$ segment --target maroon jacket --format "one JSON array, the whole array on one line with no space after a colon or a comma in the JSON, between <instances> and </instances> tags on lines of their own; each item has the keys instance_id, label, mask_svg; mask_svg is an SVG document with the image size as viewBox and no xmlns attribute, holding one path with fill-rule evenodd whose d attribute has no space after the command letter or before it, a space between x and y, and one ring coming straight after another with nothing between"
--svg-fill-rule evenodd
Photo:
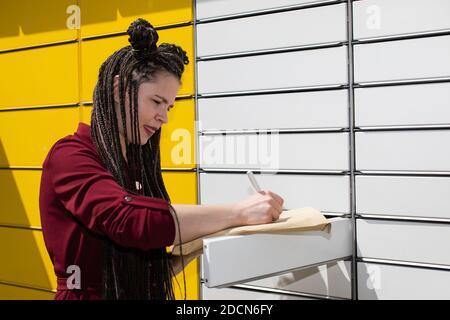
<instances>
[{"instance_id":1,"label":"maroon jacket","mask_svg":"<svg viewBox=\"0 0 450 320\"><path fill-rule=\"evenodd\" d=\"M173 218L169 210L169 204L165 200L127 193L116 181L113 176L103 165L92 141L90 133L90 126L80 122L76 133L61 139L54 144L44 161L40 189L40 211L42 228L45 242L50 258L53 263L58 285L55 299L101 299L102 253L102 238L106 236L121 246L139 248L144 250L172 245L175 235L175 227ZM72 289L67 287L67 278L74 275L71 265L79 267L81 289Z\"/></svg>"}]
</instances>

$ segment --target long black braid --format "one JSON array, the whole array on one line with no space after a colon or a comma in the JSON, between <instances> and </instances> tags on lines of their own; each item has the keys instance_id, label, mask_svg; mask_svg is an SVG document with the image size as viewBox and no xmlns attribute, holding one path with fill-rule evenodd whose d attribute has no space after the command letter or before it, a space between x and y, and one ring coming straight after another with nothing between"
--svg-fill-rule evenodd
<instances>
[{"instance_id":1,"label":"long black braid","mask_svg":"<svg viewBox=\"0 0 450 320\"><path fill-rule=\"evenodd\" d=\"M162 44L157 47L158 34L151 24L143 19L136 19L127 30L130 44L112 54L100 67L98 81L94 91L93 102L94 106L91 118L91 133L93 141L104 164L124 189L129 193L165 199L170 203L170 199L163 182L160 164L160 143L161 129L155 132L146 144L141 145L140 140L138 117L138 90L141 83L153 80L157 72L169 72L180 80L184 70L184 65L189 63L186 53L181 47L173 44ZM175 299L171 281L174 274L166 248L158 248L145 251L132 248L124 248L105 238L103 254L103 298L108 299ZM114 103L114 76L119 74L119 104L122 123L118 123ZM127 137L125 101L126 94L130 102L131 131L132 137ZM127 161L123 158L119 135L119 125L121 125L125 136L126 154ZM170 206L172 212L178 221L175 210ZM137 189L136 183L142 187Z\"/></svg>"}]
</instances>

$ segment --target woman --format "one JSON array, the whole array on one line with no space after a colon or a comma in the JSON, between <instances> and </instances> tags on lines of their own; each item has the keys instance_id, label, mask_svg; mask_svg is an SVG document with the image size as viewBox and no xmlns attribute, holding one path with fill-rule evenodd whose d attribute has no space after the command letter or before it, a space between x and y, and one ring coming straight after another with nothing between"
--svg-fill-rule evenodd
<instances>
[{"instance_id":1,"label":"woman","mask_svg":"<svg viewBox=\"0 0 450 320\"><path fill-rule=\"evenodd\" d=\"M94 94L91 126L80 122L76 133L56 142L44 161L41 181L40 198L41 221L46 246L54 266L58 285L55 299L174 299L172 280L176 270L184 269L184 262L176 260L166 250L166 246L183 243L233 226L266 223L277 219L282 210L283 199L270 191L257 193L239 202L222 205L171 205L161 174L159 145L162 124L167 123L167 113L173 106L185 64L189 63L185 52L178 46L171 44L156 45L159 36L150 23L139 18L129 26L128 32L130 45L115 52L102 64ZM184 257L186 263L196 257L197 253Z\"/></svg>"}]
</instances>

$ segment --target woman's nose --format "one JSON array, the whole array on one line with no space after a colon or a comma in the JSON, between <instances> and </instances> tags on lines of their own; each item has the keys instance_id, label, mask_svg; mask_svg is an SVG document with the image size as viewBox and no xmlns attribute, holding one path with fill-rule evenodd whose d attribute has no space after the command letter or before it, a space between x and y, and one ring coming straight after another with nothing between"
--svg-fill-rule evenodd
<instances>
[{"instance_id":1,"label":"woman's nose","mask_svg":"<svg viewBox=\"0 0 450 320\"><path fill-rule=\"evenodd\" d=\"M168 114L167 110L162 110L164 111L159 112L157 117L158 117L157 119L163 123L167 123L168 121Z\"/></svg>"}]
</instances>

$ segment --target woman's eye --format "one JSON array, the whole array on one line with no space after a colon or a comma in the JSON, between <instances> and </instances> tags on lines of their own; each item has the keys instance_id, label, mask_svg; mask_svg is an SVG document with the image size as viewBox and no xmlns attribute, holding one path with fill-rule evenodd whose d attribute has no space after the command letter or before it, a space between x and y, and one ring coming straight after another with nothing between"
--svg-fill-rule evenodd
<instances>
[{"instance_id":1,"label":"woman's eye","mask_svg":"<svg viewBox=\"0 0 450 320\"><path fill-rule=\"evenodd\" d=\"M157 105L161 104L161 101L153 100Z\"/></svg>"}]
</instances>

